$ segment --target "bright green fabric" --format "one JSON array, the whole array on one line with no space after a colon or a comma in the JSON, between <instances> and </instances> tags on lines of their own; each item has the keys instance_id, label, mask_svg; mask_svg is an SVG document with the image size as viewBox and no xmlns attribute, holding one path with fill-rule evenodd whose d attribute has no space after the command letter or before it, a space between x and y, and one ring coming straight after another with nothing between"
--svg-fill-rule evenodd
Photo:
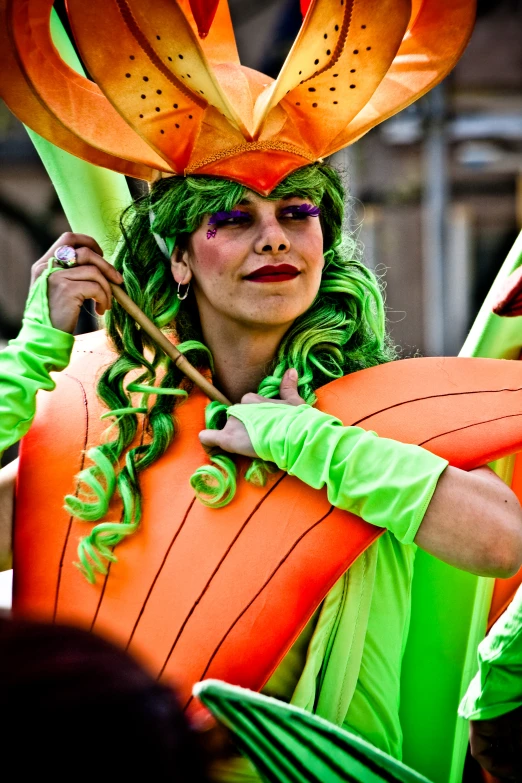
<instances>
[{"instance_id":1,"label":"bright green fabric","mask_svg":"<svg viewBox=\"0 0 522 783\"><path fill-rule=\"evenodd\" d=\"M366 631L356 685L342 727L361 736L366 740L395 758L402 759L402 731L399 715L399 708L402 660L410 623L411 607L411 589L416 545L402 546L392 534L386 533L376 544L377 556L370 608L367 618ZM364 625L365 618L359 617L357 622Z\"/></svg>"},{"instance_id":2,"label":"bright green fabric","mask_svg":"<svg viewBox=\"0 0 522 783\"><path fill-rule=\"evenodd\" d=\"M31 290L25 311L22 328L18 337L8 343L7 347L0 352L0 454L11 445L19 440L28 430L34 417L36 406L36 392L41 389L50 391L55 388L55 383L50 376L49 372L61 370L68 365L74 341L73 336L54 328L51 323L47 298L47 280L53 270L50 264L48 269L40 276Z\"/></svg>"},{"instance_id":3,"label":"bright green fabric","mask_svg":"<svg viewBox=\"0 0 522 783\"><path fill-rule=\"evenodd\" d=\"M409 628L411 587L416 546L406 546L399 543L392 534L386 533L361 556L327 596L309 647L303 672L291 702L357 734L394 757L402 758L402 735L399 717L400 681L402 657Z\"/></svg>"},{"instance_id":4,"label":"bright green fabric","mask_svg":"<svg viewBox=\"0 0 522 783\"><path fill-rule=\"evenodd\" d=\"M130 204L132 200L126 180L124 176L86 162L55 146L27 127L26 129L47 171L59 198L72 231L89 235L95 238L102 247L107 258L113 250L120 236L118 217L122 210ZM64 61L81 75L86 75L72 44L54 8L50 18L50 25L53 42Z\"/></svg>"},{"instance_id":5,"label":"bright green fabric","mask_svg":"<svg viewBox=\"0 0 522 783\"><path fill-rule=\"evenodd\" d=\"M317 609L313 616L271 676L262 690L265 695L288 702L292 699L303 670L308 648L316 627L321 609Z\"/></svg>"},{"instance_id":6,"label":"bright green fabric","mask_svg":"<svg viewBox=\"0 0 522 783\"><path fill-rule=\"evenodd\" d=\"M295 406L267 403L231 406L226 413L243 421L257 454L317 489L326 486L329 500L334 506L350 511L372 524L390 529L401 543L413 543L442 471L449 465L447 461L419 447L383 438L357 427L344 427L339 420L308 405Z\"/></svg>"},{"instance_id":7,"label":"bright green fabric","mask_svg":"<svg viewBox=\"0 0 522 783\"><path fill-rule=\"evenodd\" d=\"M506 611L493 626L489 634L480 644L478 648L479 671L471 682L459 708L459 714L464 718L476 720L487 720L495 718L522 706L522 588L519 589L513 601Z\"/></svg>"}]
</instances>

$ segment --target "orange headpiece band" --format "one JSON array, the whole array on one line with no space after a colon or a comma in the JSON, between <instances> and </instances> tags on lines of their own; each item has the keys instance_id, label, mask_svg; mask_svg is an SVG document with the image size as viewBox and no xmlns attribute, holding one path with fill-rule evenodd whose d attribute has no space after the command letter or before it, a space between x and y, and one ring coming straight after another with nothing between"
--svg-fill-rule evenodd
<instances>
[{"instance_id":1,"label":"orange headpiece band","mask_svg":"<svg viewBox=\"0 0 522 783\"><path fill-rule=\"evenodd\" d=\"M13 112L32 129L56 145L92 163L149 181L162 174L197 174L228 177L266 196L289 172L339 150L420 97L443 78L458 60L471 34L476 0L310 0L302 27L276 81L240 64L226 0L108 0L66 0L74 38L93 82L66 66L52 43L49 23L53 0L1 0L0 59L2 96Z\"/></svg>"}]
</instances>

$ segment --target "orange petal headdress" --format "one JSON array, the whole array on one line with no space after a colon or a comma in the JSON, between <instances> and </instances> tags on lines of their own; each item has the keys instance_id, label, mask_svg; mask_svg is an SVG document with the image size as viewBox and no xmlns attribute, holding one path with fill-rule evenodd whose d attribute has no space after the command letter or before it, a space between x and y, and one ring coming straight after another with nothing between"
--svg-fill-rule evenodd
<instances>
[{"instance_id":1,"label":"orange petal headdress","mask_svg":"<svg viewBox=\"0 0 522 783\"><path fill-rule=\"evenodd\" d=\"M444 78L459 58L471 34L476 0L310 0L299 34L276 80L240 65L226 0L97 0L67 0L68 13L75 40L92 81L76 73L61 58L53 44L49 24L53 0L1 0L0 42L1 94L12 111L33 130L56 145L92 163L149 181L163 173L227 176L266 196L291 171L329 155L356 140L377 124L407 106Z\"/></svg>"}]
</instances>

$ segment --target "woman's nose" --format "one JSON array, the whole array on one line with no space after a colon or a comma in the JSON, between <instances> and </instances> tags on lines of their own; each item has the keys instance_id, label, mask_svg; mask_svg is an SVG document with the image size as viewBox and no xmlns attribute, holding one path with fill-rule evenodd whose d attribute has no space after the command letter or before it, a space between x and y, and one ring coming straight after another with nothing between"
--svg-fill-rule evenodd
<instances>
[{"instance_id":1,"label":"woman's nose","mask_svg":"<svg viewBox=\"0 0 522 783\"><path fill-rule=\"evenodd\" d=\"M287 253L290 248L290 243L281 226L276 223L263 227L255 243L255 252L259 254L272 255L277 255Z\"/></svg>"}]
</instances>

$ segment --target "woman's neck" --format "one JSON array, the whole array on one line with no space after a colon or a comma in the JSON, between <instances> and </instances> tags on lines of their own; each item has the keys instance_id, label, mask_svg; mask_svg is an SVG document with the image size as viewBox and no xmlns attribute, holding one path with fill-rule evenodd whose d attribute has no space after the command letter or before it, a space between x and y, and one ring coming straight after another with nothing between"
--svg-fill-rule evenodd
<instances>
[{"instance_id":1,"label":"woman's neck","mask_svg":"<svg viewBox=\"0 0 522 783\"><path fill-rule=\"evenodd\" d=\"M268 373L270 364L289 325L267 328L261 330L240 328L235 324L220 323L220 324L202 324L202 328L204 341L212 353L214 361L214 384L234 403L239 402L244 394L256 392L261 381Z\"/></svg>"}]
</instances>

